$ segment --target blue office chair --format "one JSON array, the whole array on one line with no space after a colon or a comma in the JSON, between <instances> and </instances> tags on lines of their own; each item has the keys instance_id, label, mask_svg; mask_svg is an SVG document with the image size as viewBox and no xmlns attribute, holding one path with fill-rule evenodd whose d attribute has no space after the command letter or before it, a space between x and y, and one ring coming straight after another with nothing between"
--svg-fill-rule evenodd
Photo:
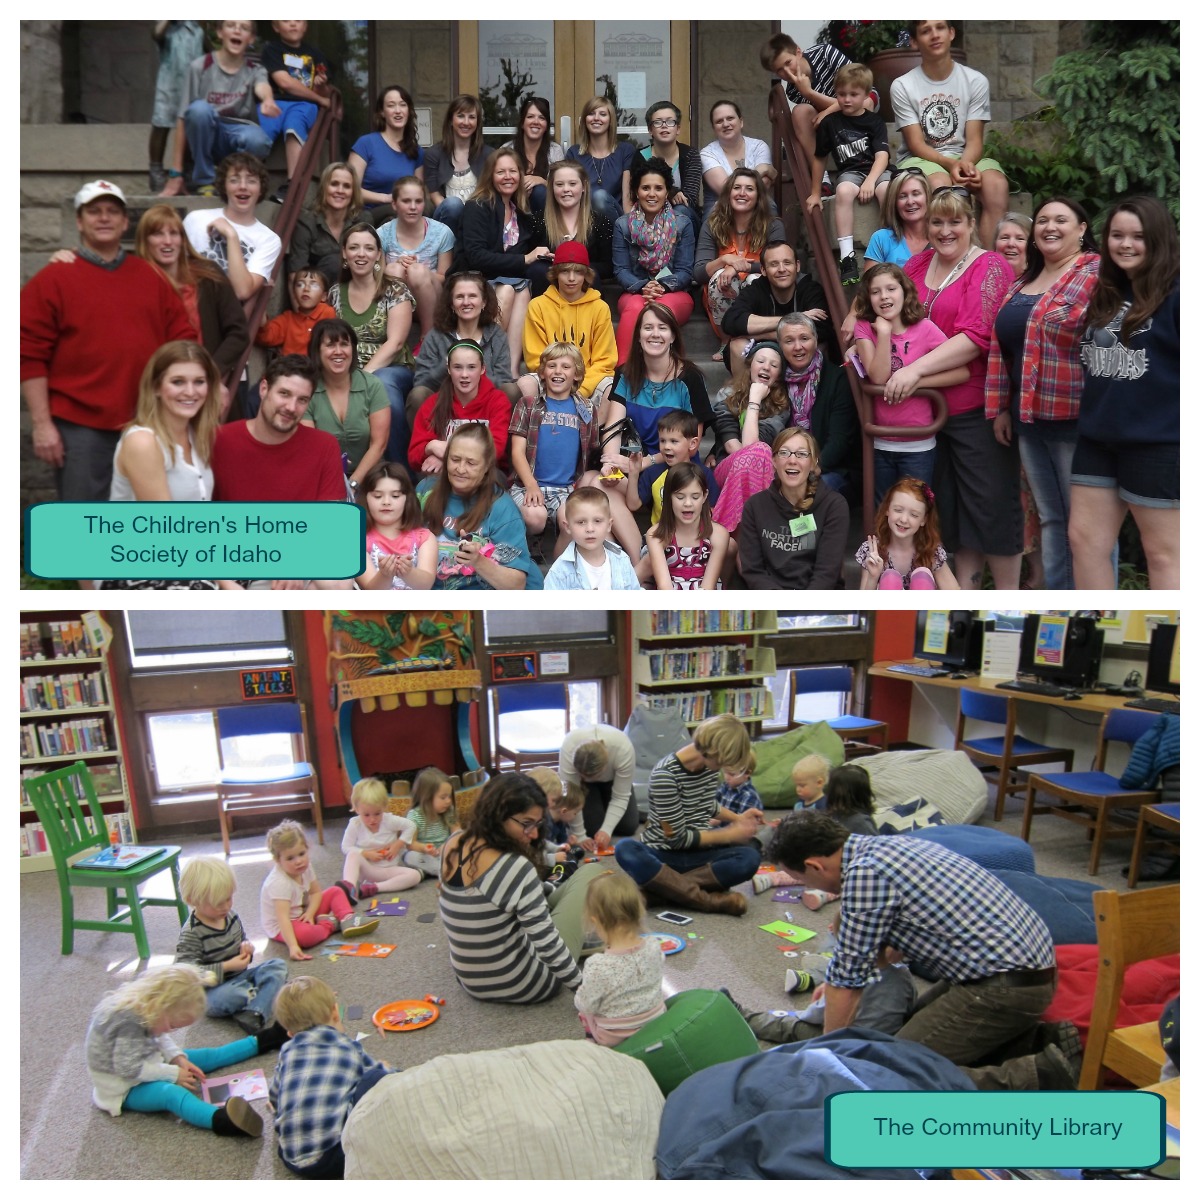
<instances>
[{"instance_id":1,"label":"blue office chair","mask_svg":"<svg viewBox=\"0 0 1200 1200\"><path fill-rule=\"evenodd\" d=\"M1135 889L1139 880L1143 855L1148 841L1156 849L1165 851L1178 857L1180 853L1180 834L1181 830L1180 803L1143 805L1138 811L1138 821L1128 874L1127 888ZM1161 830L1169 836L1165 839L1147 837L1147 829L1151 826Z\"/></svg>"},{"instance_id":2,"label":"blue office chair","mask_svg":"<svg viewBox=\"0 0 1200 1200\"><path fill-rule=\"evenodd\" d=\"M997 768L998 772L994 820L1003 818L1006 794L1020 792L1021 782L1016 769L1036 764L1062 762L1069 770L1073 767L1074 750L1066 748L1056 748L1027 739L1016 732L1017 702L1014 697L963 687L959 694L959 709L954 748L962 751L981 769ZM1003 736L964 738L967 719L1004 727Z\"/></svg>"},{"instance_id":3,"label":"blue office chair","mask_svg":"<svg viewBox=\"0 0 1200 1200\"><path fill-rule=\"evenodd\" d=\"M1100 726L1095 770L1031 775L1028 782L1021 837L1028 842L1033 816L1037 813L1050 813L1089 828L1092 845L1088 873L1096 875L1104 842L1109 837L1132 837L1136 831L1131 827L1109 827L1109 817L1116 810L1148 806L1161 798L1157 790L1123 789L1118 778L1104 770L1109 748L1112 743L1125 743L1131 747L1160 716L1156 713L1116 707L1106 715ZM1055 803L1037 805L1035 799L1038 793L1053 798Z\"/></svg>"},{"instance_id":4,"label":"blue office chair","mask_svg":"<svg viewBox=\"0 0 1200 1200\"><path fill-rule=\"evenodd\" d=\"M846 665L795 669L791 672L793 704L797 696L819 693L835 693L841 696L842 714L835 717L821 718L843 741L847 758L887 751L889 728L887 723L848 712L853 690L853 671ZM814 720L793 718L789 722L789 729L818 722ZM862 740L875 735L880 737L880 745L874 745Z\"/></svg>"},{"instance_id":5,"label":"blue office chair","mask_svg":"<svg viewBox=\"0 0 1200 1200\"><path fill-rule=\"evenodd\" d=\"M307 807L317 828L319 844L324 844L322 811L316 769L307 759L308 738L305 712L301 704L293 702L254 702L216 710L221 762L221 772L218 784L218 813L225 855L230 853L229 837L234 815L283 812ZM292 738L292 763L258 768L226 766L225 742L231 739L266 736L273 734L286 734Z\"/></svg>"},{"instance_id":6,"label":"blue office chair","mask_svg":"<svg viewBox=\"0 0 1200 1200\"><path fill-rule=\"evenodd\" d=\"M504 683L493 688L491 693L493 764L498 771L503 760L512 761L517 772L536 766L557 767L560 747L569 728L569 692L567 683L532 683Z\"/></svg>"}]
</instances>

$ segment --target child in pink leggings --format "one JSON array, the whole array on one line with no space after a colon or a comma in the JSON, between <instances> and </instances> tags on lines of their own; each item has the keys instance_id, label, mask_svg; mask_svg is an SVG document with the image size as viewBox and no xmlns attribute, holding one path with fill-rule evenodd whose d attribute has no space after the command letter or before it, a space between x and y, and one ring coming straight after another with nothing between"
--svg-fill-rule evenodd
<instances>
[{"instance_id":1,"label":"child in pink leggings","mask_svg":"<svg viewBox=\"0 0 1200 1200\"><path fill-rule=\"evenodd\" d=\"M270 830L267 836L267 845L275 864L263 884L260 900L262 923L271 939L287 945L292 961L307 961L313 957L303 951L326 940L334 932L342 928L343 921L349 924L351 905L344 891L335 885L322 891L309 861L309 849L303 829L294 821L286 820ZM370 929L360 926L356 932L365 933Z\"/></svg>"},{"instance_id":2,"label":"child in pink leggings","mask_svg":"<svg viewBox=\"0 0 1200 1200\"><path fill-rule=\"evenodd\" d=\"M907 476L892 486L884 497L877 514L875 534L868 537L856 552L856 560L863 569L860 586L861 590L957 590L959 586L947 561L947 555L941 543L933 492L923 481Z\"/></svg>"}]
</instances>

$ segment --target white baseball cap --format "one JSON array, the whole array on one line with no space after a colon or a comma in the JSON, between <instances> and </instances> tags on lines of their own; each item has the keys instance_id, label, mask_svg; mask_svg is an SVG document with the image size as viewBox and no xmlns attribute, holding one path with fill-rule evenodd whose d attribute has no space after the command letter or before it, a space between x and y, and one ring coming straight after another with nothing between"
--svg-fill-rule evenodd
<instances>
[{"instance_id":1,"label":"white baseball cap","mask_svg":"<svg viewBox=\"0 0 1200 1200\"><path fill-rule=\"evenodd\" d=\"M119 201L123 207L127 207L127 202L123 192L118 186L104 179L99 179L84 184L74 197L74 207L77 212L83 207L98 198L108 197Z\"/></svg>"}]
</instances>

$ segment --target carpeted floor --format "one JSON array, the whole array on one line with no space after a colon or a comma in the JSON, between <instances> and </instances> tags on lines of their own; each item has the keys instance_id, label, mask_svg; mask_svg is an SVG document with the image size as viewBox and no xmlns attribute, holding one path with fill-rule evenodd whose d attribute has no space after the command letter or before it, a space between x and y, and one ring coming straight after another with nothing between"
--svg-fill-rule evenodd
<instances>
[{"instance_id":1,"label":"carpeted floor","mask_svg":"<svg viewBox=\"0 0 1200 1200\"><path fill-rule=\"evenodd\" d=\"M52 872L21 876L21 1176L28 1179L290 1179L278 1160L269 1123L261 1141L222 1140L163 1115L126 1114L116 1120L92 1106L82 1047L89 1015L99 997L137 972L131 937L79 932L72 956L59 956L60 917L57 885ZM396 944L397 949L385 960L332 960L328 954L290 967L292 975L306 973L328 980L345 1006L363 1006L363 1018L345 1023L350 1033L366 1032L365 1050L402 1068L440 1055L582 1035L570 993L540 1005L517 1008L479 1003L463 995L452 974L437 909L435 883L428 881L403 896L410 902L406 916L385 918L373 939ZM756 928L791 911L795 922L818 933L804 948L824 949L836 903L814 914L798 905L776 903L769 892L751 899L749 914L740 918L696 913L685 950L664 960L668 990L728 986L740 1003L763 1008L804 1007L805 996L785 997L783 943ZM260 833L234 839L231 861L240 884L234 903L260 953L259 890L270 864ZM1033 834L1039 873L1085 879L1086 846L1076 826L1042 817ZM439 1020L425 1029L383 1037L369 1020L376 1007L392 1000L423 997L428 992L447 999ZM333 883L341 874L340 840L345 820L328 821L325 847L313 845L313 865L322 884ZM147 918L155 964L170 962L178 930L172 909L151 909ZM181 1046L223 1044L242 1035L232 1022L205 1019L178 1035ZM1129 842L1111 843L1095 882L1123 890ZM221 853L219 839L179 838L186 856ZM1009 815L999 827L1018 834L1020 818ZM273 1054L247 1063L271 1073ZM101 911L99 892L81 901ZM675 930L651 917L651 929ZM266 954L279 956L283 949L271 943Z\"/></svg>"}]
</instances>

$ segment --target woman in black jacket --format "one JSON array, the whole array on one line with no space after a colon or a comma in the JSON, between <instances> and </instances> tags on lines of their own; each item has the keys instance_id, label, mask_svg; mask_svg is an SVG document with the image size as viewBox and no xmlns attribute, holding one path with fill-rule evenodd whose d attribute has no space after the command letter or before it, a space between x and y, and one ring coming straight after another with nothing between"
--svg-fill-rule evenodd
<instances>
[{"instance_id":1,"label":"woman in black jacket","mask_svg":"<svg viewBox=\"0 0 1200 1200\"><path fill-rule=\"evenodd\" d=\"M521 358L523 325L530 298L529 265L550 256L540 226L529 213L523 185L524 173L519 154L512 150L501 149L493 153L486 162L476 191L463 209L460 251L453 270L475 270L484 274L495 290L500 310L499 322L506 332L514 377L518 375Z\"/></svg>"}]
</instances>

